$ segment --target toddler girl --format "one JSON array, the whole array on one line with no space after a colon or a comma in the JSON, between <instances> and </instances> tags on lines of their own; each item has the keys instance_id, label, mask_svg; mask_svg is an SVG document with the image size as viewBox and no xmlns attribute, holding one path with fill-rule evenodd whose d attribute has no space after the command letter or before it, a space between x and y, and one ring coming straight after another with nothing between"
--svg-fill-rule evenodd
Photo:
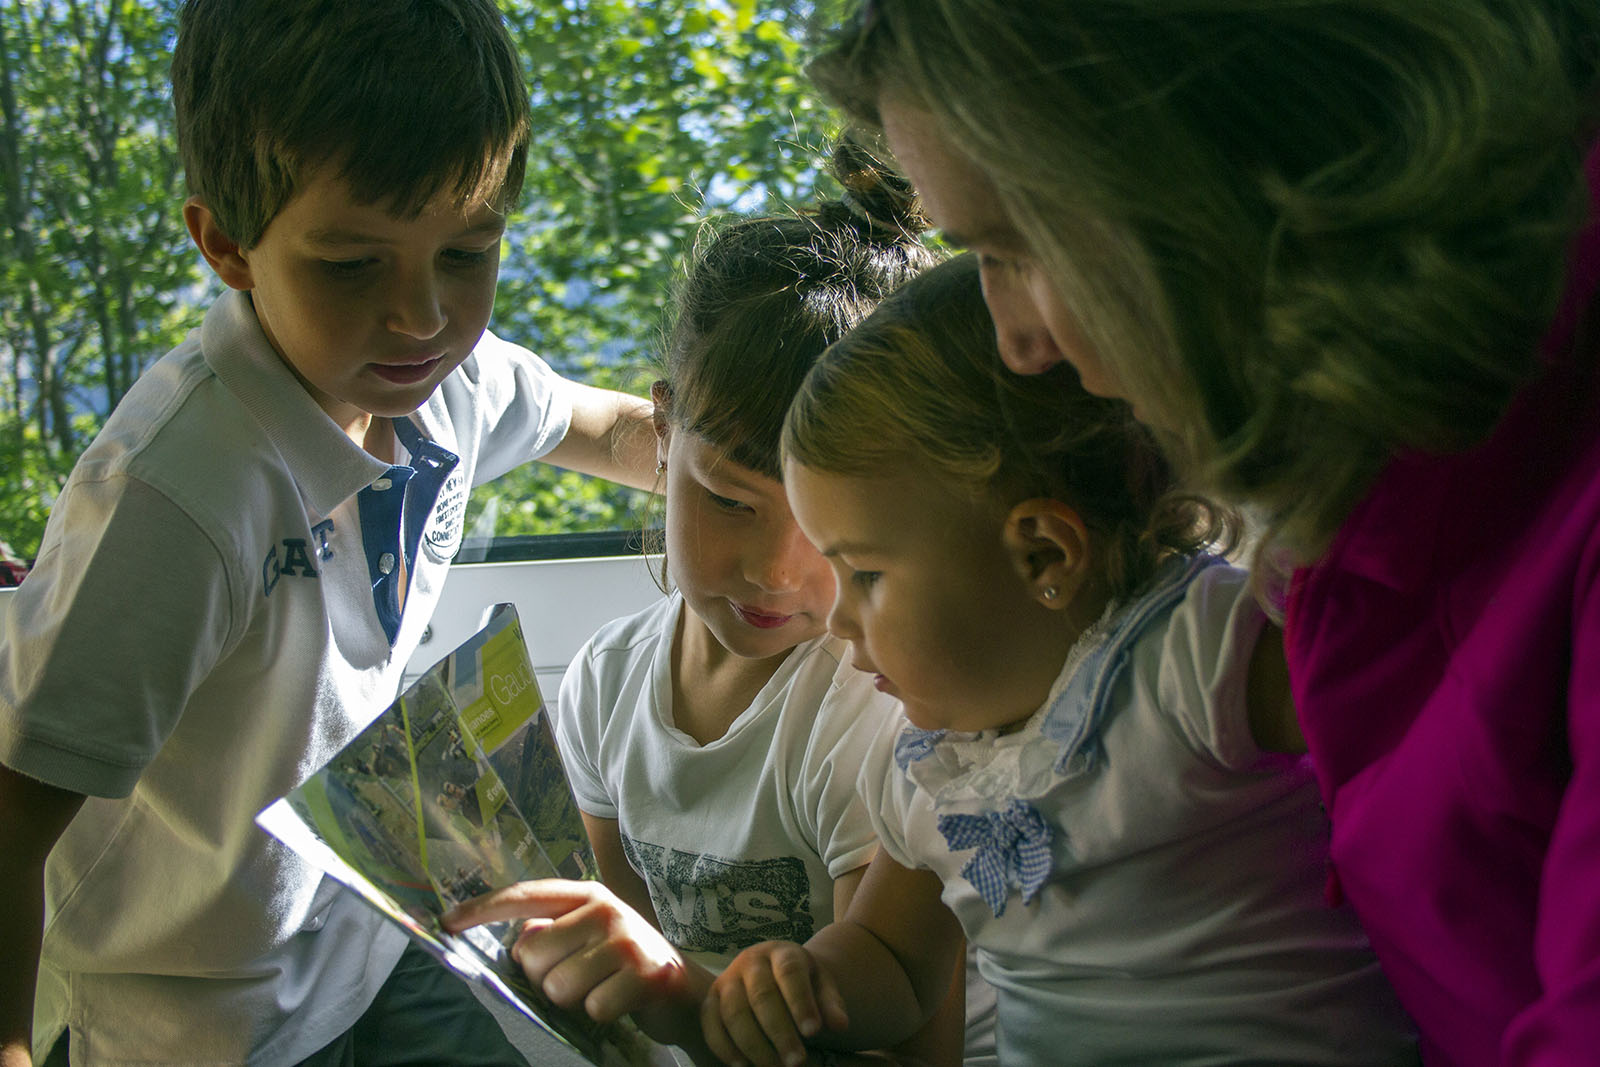
<instances>
[{"instance_id":1,"label":"toddler girl","mask_svg":"<svg viewBox=\"0 0 1600 1067\"><path fill-rule=\"evenodd\" d=\"M1198 550L1231 524L1199 499L1170 494L1168 468L1124 404L1087 395L1066 370L1027 379L1001 371L974 259L965 256L913 280L821 359L802 385L784 429L785 481L797 522L834 568L839 588L828 626L852 643L851 662L899 700L908 721L882 723L878 757L865 761L861 786L883 845L843 918L802 946L767 944L742 953L717 980L702 1012L708 1044L727 1060L799 1063L802 1035L847 1048L889 1044L939 1002L964 930L999 997L999 1059L1010 1064L1390 1064L1414 1059L1413 1038L1352 914L1323 900L1327 831L1311 770L1301 758L1271 750L1296 748L1279 638L1247 592L1247 575Z\"/></svg>"}]
</instances>

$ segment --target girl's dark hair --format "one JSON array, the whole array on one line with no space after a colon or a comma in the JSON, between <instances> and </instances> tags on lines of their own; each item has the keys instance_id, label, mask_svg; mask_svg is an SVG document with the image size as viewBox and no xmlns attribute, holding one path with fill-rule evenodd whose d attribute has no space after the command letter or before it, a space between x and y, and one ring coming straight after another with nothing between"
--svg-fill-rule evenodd
<instances>
[{"instance_id":1,"label":"girl's dark hair","mask_svg":"<svg viewBox=\"0 0 1600 1067\"><path fill-rule=\"evenodd\" d=\"M783 443L785 457L823 472L853 476L875 475L897 464L914 464L981 501L1005 510L1028 498L1049 497L1072 505L1094 537L1110 594L1129 597L1147 584L1168 556L1192 554L1210 545L1227 548L1238 528L1235 515L1195 495L1174 491L1174 474L1149 430L1134 419L1126 402L1087 394L1071 369L1063 366L1041 375L1022 376L1006 371L999 358L993 324L983 298L976 257L967 254L927 272L884 301L867 320L824 354L804 381L788 415Z\"/></svg>"},{"instance_id":2,"label":"girl's dark hair","mask_svg":"<svg viewBox=\"0 0 1600 1067\"><path fill-rule=\"evenodd\" d=\"M668 327L662 373L669 395L663 414L672 427L698 434L722 450L729 460L772 478L780 478L779 443L784 414L796 389L819 354L863 319L884 296L941 257L919 242L926 223L908 182L857 141L845 137L832 152L831 169L844 191L840 197L791 214L736 218L707 224L679 287Z\"/></svg>"}]
</instances>

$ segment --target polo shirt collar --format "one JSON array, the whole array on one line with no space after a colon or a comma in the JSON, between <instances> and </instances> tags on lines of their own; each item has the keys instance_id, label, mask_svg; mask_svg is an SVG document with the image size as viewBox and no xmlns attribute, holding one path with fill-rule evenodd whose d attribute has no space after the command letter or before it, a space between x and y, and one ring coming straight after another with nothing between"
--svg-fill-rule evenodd
<instances>
[{"instance_id":1,"label":"polo shirt collar","mask_svg":"<svg viewBox=\"0 0 1600 1067\"><path fill-rule=\"evenodd\" d=\"M315 516L323 517L387 472L390 466L362 449L323 411L265 337L247 293L229 289L209 308L200 330L203 357L225 387L246 407L278 450Z\"/></svg>"}]
</instances>

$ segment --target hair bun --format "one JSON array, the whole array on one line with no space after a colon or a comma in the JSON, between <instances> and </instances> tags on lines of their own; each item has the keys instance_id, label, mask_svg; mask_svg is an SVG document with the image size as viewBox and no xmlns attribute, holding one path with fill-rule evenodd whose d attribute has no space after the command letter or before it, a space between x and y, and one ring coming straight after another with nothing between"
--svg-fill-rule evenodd
<instances>
[{"instance_id":1,"label":"hair bun","mask_svg":"<svg viewBox=\"0 0 1600 1067\"><path fill-rule=\"evenodd\" d=\"M914 242L930 227L927 218L922 214L920 198L907 178L854 135L842 134L831 153L830 170L843 189L840 199L822 204L818 210L824 217L844 222L856 228L863 238L886 243Z\"/></svg>"}]
</instances>

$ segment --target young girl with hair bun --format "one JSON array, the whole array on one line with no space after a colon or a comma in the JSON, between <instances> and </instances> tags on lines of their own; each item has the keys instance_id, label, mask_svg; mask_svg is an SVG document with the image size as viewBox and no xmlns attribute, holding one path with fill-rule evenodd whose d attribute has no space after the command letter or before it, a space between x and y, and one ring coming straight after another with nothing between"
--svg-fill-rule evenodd
<instances>
[{"instance_id":1,"label":"young girl with hair bun","mask_svg":"<svg viewBox=\"0 0 1600 1067\"><path fill-rule=\"evenodd\" d=\"M844 661L844 643L824 633L834 591L832 571L795 526L781 482L778 448L784 412L813 360L897 286L937 259L917 241L923 225L905 183L847 141L833 156L845 197L796 214L734 220L715 227L694 254L675 301L661 377L652 388L665 507L665 559L672 592L647 610L604 626L578 653L563 680L556 715L557 737L605 884L530 883L487 895L451 916L452 926L529 915L548 920L525 934L515 951L527 972L558 1004L582 1004L599 1019L632 1012L653 1036L699 1053L698 1000L717 969L745 946L771 938L804 940L842 912L877 844L854 782L877 723L893 715L893 704ZM960 988L945 1015L908 1046L936 1063L961 1059ZM973 1064L992 1040L992 994L974 982Z\"/></svg>"},{"instance_id":2,"label":"young girl with hair bun","mask_svg":"<svg viewBox=\"0 0 1600 1067\"><path fill-rule=\"evenodd\" d=\"M1595 205L1600 183L1600 5L1591 0L870 0L811 68L859 120L880 124L935 224L980 255L1003 358L1021 372L1069 361L1088 390L1125 397L1162 438L1190 481L1264 519L1259 583L1283 613L1294 698L1333 826L1329 893L1348 897L1420 1032L1428 1063L1497 1067L1594 1062L1600 1045L1600 455L1600 235Z\"/></svg>"},{"instance_id":3,"label":"young girl with hair bun","mask_svg":"<svg viewBox=\"0 0 1600 1067\"><path fill-rule=\"evenodd\" d=\"M1415 1040L1352 913L1323 900L1328 831L1310 766L1299 756L1278 634L1248 592L1248 575L1201 551L1226 533L1232 517L1171 488L1170 468L1124 404L1088 395L1065 369L1028 379L1001 370L974 258L962 256L910 281L816 363L791 406L784 435L785 483L798 524L833 567L838 589L828 628L851 643L850 662L901 703L905 719L880 721L877 755L864 761L860 786L882 845L843 916L803 945L774 942L747 950L717 978L703 1013L708 1044L728 1062L799 1063L805 1039L825 1047L864 1048L895 1042L941 1003L965 933L998 997L998 1054L1005 1065L1389 1065L1415 1062Z\"/></svg>"}]
</instances>

